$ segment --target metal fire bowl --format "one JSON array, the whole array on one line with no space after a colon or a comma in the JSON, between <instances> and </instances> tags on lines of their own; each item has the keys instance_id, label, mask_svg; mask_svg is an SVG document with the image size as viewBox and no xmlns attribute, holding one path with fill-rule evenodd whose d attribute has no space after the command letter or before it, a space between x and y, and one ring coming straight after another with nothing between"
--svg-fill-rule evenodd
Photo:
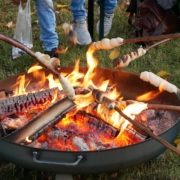
<instances>
[{"instance_id":1,"label":"metal fire bowl","mask_svg":"<svg viewBox=\"0 0 180 180\"><path fill-rule=\"evenodd\" d=\"M50 150L35 148L13 143L2 138L0 138L0 157L10 162L32 170L44 171L57 173L70 174L78 174L93 173L110 172L117 171L115 170L126 168L142 163L155 158L166 150L166 147L162 145L162 144L151 138L143 142L128 146L124 147L106 150L73 152ZM96 71L96 76L92 79L96 85L104 80L110 79L111 84L117 83L119 92L127 99L133 99L137 96L152 90L157 90L155 87L148 83L141 80L138 74L122 71L109 69L97 68ZM169 142L172 143L177 136L180 129L179 112L172 112L172 117L175 123L170 129L160 135L164 139ZM152 103L178 105L180 105L180 101L176 94L172 93L164 92L155 99L150 102ZM16 75L0 81L0 87L2 88L9 89L15 83L17 78L20 75ZM65 67L60 70L67 73L71 72L74 69L70 67ZM37 88L38 81L34 80L29 86L28 88ZM86 72L86 68L84 67L79 68L82 72ZM31 74L27 75L25 72L26 78L31 77Z\"/></svg>"}]
</instances>

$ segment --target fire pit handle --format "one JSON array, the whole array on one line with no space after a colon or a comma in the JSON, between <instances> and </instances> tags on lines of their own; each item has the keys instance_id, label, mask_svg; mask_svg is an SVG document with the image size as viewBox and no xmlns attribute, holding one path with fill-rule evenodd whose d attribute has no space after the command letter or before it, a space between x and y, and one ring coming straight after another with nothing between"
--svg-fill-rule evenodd
<instances>
[{"instance_id":1,"label":"fire pit handle","mask_svg":"<svg viewBox=\"0 0 180 180\"><path fill-rule=\"evenodd\" d=\"M77 156L77 160L76 161L71 163L65 162L55 162L47 161L39 160L37 159L38 153L39 152L34 151L33 154L33 161L40 164L48 164L55 165L70 166L75 166L79 164L79 163L83 158L83 156L81 155Z\"/></svg>"}]
</instances>

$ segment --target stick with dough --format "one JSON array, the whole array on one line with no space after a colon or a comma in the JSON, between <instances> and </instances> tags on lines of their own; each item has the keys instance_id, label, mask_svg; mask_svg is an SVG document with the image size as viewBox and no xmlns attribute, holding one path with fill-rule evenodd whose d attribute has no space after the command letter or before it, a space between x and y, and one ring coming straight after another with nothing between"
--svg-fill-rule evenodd
<instances>
[{"instance_id":1,"label":"stick with dough","mask_svg":"<svg viewBox=\"0 0 180 180\"><path fill-rule=\"evenodd\" d=\"M171 93L179 93L180 91L176 86L172 84L160 77L151 72L145 71L143 72L141 72L140 77L143 80L150 83L155 86L167 91Z\"/></svg>"}]
</instances>

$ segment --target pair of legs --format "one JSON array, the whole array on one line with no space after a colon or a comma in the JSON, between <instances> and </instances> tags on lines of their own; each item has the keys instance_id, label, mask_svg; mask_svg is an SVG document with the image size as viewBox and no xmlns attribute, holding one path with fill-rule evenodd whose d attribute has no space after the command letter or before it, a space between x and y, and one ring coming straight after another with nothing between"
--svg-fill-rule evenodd
<instances>
[{"instance_id":1,"label":"pair of legs","mask_svg":"<svg viewBox=\"0 0 180 180\"><path fill-rule=\"evenodd\" d=\"M70 8L71 8L73 18L74 24L73 22L73 27L77 34L78 38L78 44L83 45L90 44L92 40L91 39L89 32L88 32L86 19L87 15L86 9L84 7L86 0L71 0ZM104 13L105 11L104 18L104 36L106 36L110 31L112 24L112 20L114 16L114 9L116 8L117 4L117 0L104 0ZM98 35L99 33L99 31L100 21L98 21L96 28ZM99 0L94 0L97 1Z\"/></svg>"},{"instance_id":2,"label":"pair of legs","mask_svg":"<svg viewBox=\"0 0 180 180\"><path fill-rule=\"evenodd\" d=\"M44 0L35 0L36 10L37 8L37 14L40 26L40 38L43 42L43 47L46 53L52 56L56 57L57 54L55 52L57 48L59 43L58 39L58 35L55 30L56 26L56 18L54 12L45 4ZM73 25L74 29L77 33L78 39L78 44L84 45L89 44L92 42L90 35L87 29L87 25L86 21L87 13L85 7L84 9L85 1L87 0L72 0L70 5L72 13L74 23ZM105 14L104 21L104 36L106 36L109 32L111 28L112 23L112 19L114 15L114 10L117 5L117 0L105 0L104 5L104 10ZM53 7L53 3L52 0L45 0L49 5ZM99 21L97 24L97 34L99 31Z\"/></svg>"},{"instance_id":3,"label":"pair of legs","mask_svg":"<svg viewBox=\"0 0 180 180\"><path fill-rule=\"evenodd\" d=\"M44 0L39 0L35 0L35 2L37 13L39 23L40 27L40 38L43 43L43 48L45 52L45 54L49 54L52 57L58 57L58 55L56 52L56 48L57 50L59 42L58 38L58 34L57 34L55 29L56 27L56 19L55 14L44 2ZM45 0L51 7L53 7L53 3L52 0Z\"/></svg>"}]
</instances>

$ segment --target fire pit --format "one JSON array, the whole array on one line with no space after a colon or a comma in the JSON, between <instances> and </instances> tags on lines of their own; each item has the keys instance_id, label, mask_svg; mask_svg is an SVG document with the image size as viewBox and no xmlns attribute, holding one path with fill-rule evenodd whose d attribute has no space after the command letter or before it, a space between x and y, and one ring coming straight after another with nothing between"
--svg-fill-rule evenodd
<instances>
[{"instance_id":1,"label":"fire pit","mask_svg":"<svg viewBox=\"0 0 180 180\"><path fill-rule=\"evenodd\" d=\"M130 167L147 161L153 159L166 150L166 147L152 138L148 138L145 140L127 146L95 150L69 151L49 149L40 147L32 147L28 145L11 141L11 139L0 137L0 156L5 159L11 162L19 165L25 168L57 173L70 174L95 173L115 171L119 169ZM95 74L92 78L93 83L96 85L103 81L109 80L110 85L116 84L117 90L125 100L135 100L142 95L152 91L159 92L157 96L148 100L147 102L157 104L180 105L180 101L176 94L163 91L162 93L155 87L148 83L141 80L137 74L109 69L95 68L94 72ZM167 121L171 123L165 129L161 127L165 124L159 121L159 126L155 126L159 130L157 134L160 132L160 136L171 144L179 132L180 123L179 120L180 112L168 111L168 117ZM0 81L0 87L3 89L14 90L12 85L16 84L17 79L21 75L16 75ZM31 82L27 85L27 90L31 91L34 90L40 90L42 87L36 85L40 83L38 78L33 78ZM60 72L62 74L68 74L73 71L73 67L63 67ZM80 72L86 74L88 68L83 67L79 68ZM32 79L32 74L23 73L27 79ZM47 83L42 88L49 88ZM49 71L45 71L45 75L49 75ZM38 70L43 72L45 70Z\"/></svg>"}]
</instances>

